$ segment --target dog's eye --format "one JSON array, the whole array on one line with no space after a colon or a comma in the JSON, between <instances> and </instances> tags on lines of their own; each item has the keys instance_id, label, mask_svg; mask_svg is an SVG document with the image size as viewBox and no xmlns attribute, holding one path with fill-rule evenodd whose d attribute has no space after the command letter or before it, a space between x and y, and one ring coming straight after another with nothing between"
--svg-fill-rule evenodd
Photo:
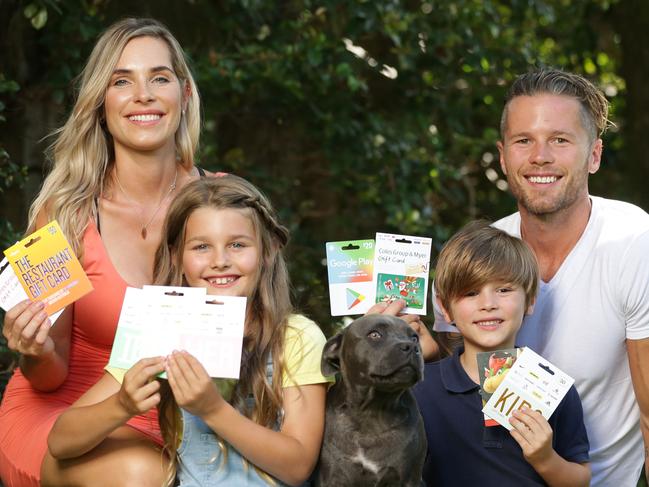
<instances>
[{"instance_id":1,"label":"dog's eye","mask_svg":"<svg viewBox=\"0 0 649 487\"><path fill-rule=\"evenodd\" d=\"M382 338L382 334L375 330L373 330L368 333L368 338L375 340Z\"/></svg>"}]
</instances>

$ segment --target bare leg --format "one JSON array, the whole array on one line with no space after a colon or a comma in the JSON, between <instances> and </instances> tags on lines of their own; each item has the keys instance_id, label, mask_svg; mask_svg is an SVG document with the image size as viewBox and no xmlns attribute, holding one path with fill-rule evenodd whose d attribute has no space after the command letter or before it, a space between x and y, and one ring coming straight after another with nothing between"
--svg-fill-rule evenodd
<instances>
[{"instance_id":1,"label":"bare leg","mask_svg":"<svg viewBox=\"0 0 649 487\"><path fill-rule=\"evenodd\" d=\"M169 462L159 446L134 429L125 426L117 429L105 440L93 450L78 458L66 460L56 460L47 451L41 467L41 483L42 487L75 486L86 486L101 487L105 486L142 487L161 487L165 481Z\"/></svg>"}]
</instances>

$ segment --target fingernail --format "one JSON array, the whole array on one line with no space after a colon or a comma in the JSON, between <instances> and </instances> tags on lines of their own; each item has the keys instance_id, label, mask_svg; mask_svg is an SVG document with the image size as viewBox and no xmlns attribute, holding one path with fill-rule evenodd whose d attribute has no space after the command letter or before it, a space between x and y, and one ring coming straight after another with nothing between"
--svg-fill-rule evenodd
<instances>
[{"instance_id":1,"label":"fingernail","mask_svg":"<svg viewBox=\"0 0 649 487\"><path fill-rule=\"evenodd\" d=\"M38 309L43 309L45 306L44 302L40 301L37 301L36 304Z\"/></svg>"}]
</instances>

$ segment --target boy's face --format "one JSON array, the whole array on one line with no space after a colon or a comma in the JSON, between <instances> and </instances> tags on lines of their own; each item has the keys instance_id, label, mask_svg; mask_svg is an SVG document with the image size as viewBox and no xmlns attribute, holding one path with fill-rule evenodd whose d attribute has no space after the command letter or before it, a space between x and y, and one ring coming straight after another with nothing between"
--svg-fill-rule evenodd
<instances>
[{"instance_id":1,"label":"boy's face","mask_svg":"<svg viewBox=\"0 0 649 487\"><path fill-rule=\"evenodd\" d=\"M478 351L489 351L504 348L510 348L514 346L515 338L526 312L531 312L532 306L526 307L526 297L524 291L520 286L503 282L490 282L477 289L471 290L459 297L452 300L448 310L442 307L446 320L454 322L464 338L465 348L470 347Z\"/></svg>"}]
</instances>

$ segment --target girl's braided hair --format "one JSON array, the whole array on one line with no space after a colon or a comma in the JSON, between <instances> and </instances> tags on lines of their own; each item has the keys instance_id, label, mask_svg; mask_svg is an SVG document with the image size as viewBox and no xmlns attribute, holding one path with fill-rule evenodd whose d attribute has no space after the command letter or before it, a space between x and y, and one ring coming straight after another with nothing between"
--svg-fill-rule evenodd
<instances>
[{"instance_id":1,"label":"girl's braided hair","mask_svg":"<svg viewBox=\"0 0 649 487\"><path fill-rule=\"evenodd\" d=\"M234 209L243 211L251 220L257 238L260 257L254 288L248 297L244 338L244 353L239 380L231 402L237 409L257 423L272 428L280 416L282 405L282 380L273 380L271 384L266 377L266 365L269 359L273 362L273 376L281 378L284 372L283 347L288 318L293 310L290 300L289 278L282 252L289 239L288 229L280 224L273 208L268 199L251 183L237 176L228 175L220 177L199 179L185 186L171 204L164 224L162 241L156 253L154 265L154 283L161 285L186 285L182 267L186 225L191 213L200 208ZM179 442L179 420L177 405L167 384L163 382L162 398L159 408L160 425L166 447L172 460L170 479L175 474L176 462L176 452ZM251 395L254 399L254 407L250 408L246 399Z\"/></svg>"}]
</instances>

